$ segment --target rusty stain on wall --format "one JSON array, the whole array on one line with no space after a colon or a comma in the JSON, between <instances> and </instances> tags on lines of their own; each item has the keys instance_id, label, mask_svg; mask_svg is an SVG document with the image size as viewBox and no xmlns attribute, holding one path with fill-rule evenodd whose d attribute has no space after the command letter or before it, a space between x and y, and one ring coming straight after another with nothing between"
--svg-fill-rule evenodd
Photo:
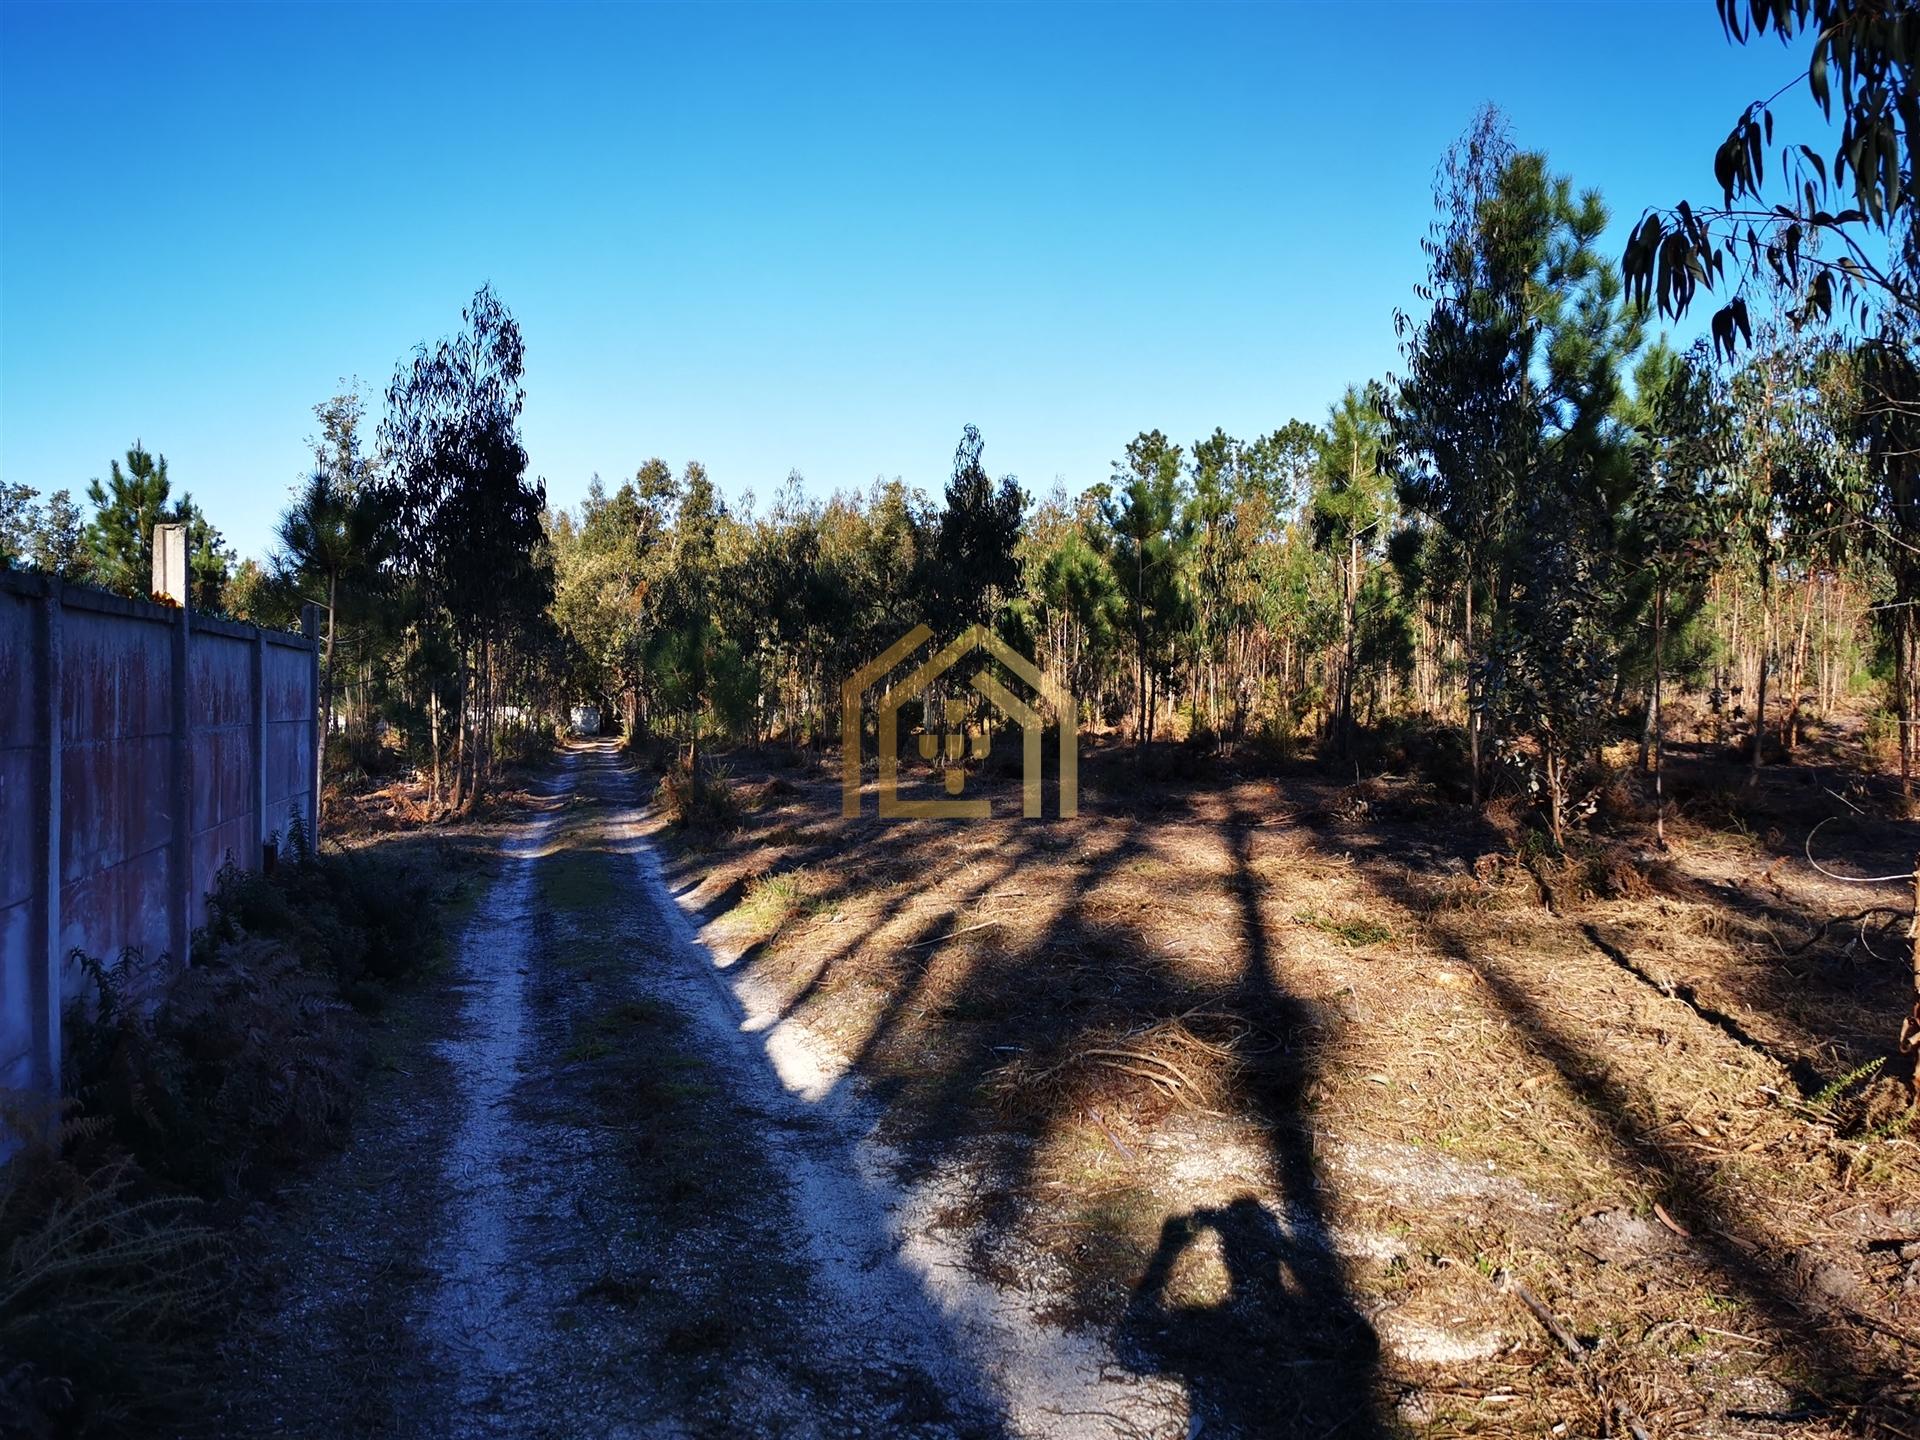
<instances>
[{"instance_id":1,"label":"rusty stain on wall","mask_svg":"<svg viewBox=\"0 0 1920 1440\"><path fill-rule=\"evenodd\" d=\"M80 994L82 977L72 951L109 959L130 946L155 959L167 954L175 905L184 903L189 927L205 922L206 893L224 862L258 865L262 837L286 830L291 811L310 817L315 713L311 640L194 615L185 641L188 732L173 733L179 611L25 575L0 573L0 1089L44 1088L57 1065L58 1027L46 1009ZM189 768L187 854L175 854L173 806L177 765ZM58 672L57 726L49 727L48 670ZM256 646L263 682L258 714L253 690ZM58 807L51 805L47 782L57 773ZM46 833L56 813L58 836Z\"/></svg>"}]
</instances>

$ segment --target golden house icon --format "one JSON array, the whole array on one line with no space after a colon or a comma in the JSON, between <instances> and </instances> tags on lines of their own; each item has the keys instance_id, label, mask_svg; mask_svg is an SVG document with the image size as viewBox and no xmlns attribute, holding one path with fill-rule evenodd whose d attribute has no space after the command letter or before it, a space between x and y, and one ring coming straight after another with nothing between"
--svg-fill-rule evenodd
<instances>
[{"instance_id":1,"label":"golden house icon","mask_svg":"<svg viewBox=\"0 0 1920 1440\"><path fill-rule=\"evenodd\" d=\"M989 628L976 624L963 632L897 685L885 685L879 697L879 814L884 818L986 818L991 812L987 798L908 800L898 796L899 707L922 694L930 683L977 650L1000 663L1039 694L1057 719L1059 728L1059 814L1063 819L1077 815L1077 710L1071 695ZM863 694L933 637L930 627L920 623L843 684L843 816L856 817L861 813L861 715ZM1023 744L1023 816L1042 817L1042 745L1045 720L1040 712L1007 689L985 666L971 677L972 687L1021 727ZM959 771L949 764L947 789L957 794ZM933 760L935 753L931 737L922 737L922 753ZM947 760L957 763L960 750L949 742ZM958 702L949 702L949 715L957 714Z\"/></svg>"}]
</instances>

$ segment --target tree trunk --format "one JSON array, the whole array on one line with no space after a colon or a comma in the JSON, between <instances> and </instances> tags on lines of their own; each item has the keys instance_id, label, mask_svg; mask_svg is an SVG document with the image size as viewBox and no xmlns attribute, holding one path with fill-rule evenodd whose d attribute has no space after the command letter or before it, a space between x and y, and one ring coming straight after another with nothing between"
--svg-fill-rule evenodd
<instances>
[{"instance_id":1,"label":"tree trunk","mask_svg":"<svg viewBox=\"0 0 1920 1440\"><path fill-rule=\"evenodd\" d=\"M1896 631L1896 658L1897 716L1902 794L1907 799L1912 797L1913 723L1912 703L1914 662L1913 647L1913 617L1911 606L1901 606L1897 612Z\"/></svg>"},{"instance_id":2,"label":"tree trunk","mask_svg":"<svg viewBox=\"0 0 1920 1440\"><path fill-rule=\"evenodd\" d=\"M1790 687L1787 699L1787 710L1781 721L1781 743L1784 752L1790 756L1796 744L1796 729L1800 711L1804 681L1815 587L1810 576L1806 588L1801 624L1793 650L1793 662L1784 682Z\"/></svg>"},{"instance_id":3,"label":"tree trunk","mask_svg":"<svg viewBox=\"0 0 1920 1440\"><path fill-rule=\"evenodd\" d=\"M1904 1065L1908 1087L1915 1103L1920 1103L1920 857L1916 857L1914 875L1914 911L1910 931L1912 995L1911 1008L1902 1021L1895 1049L1895 1067Z\"/></svg>"},{"instance_id":4,"label":"tree trunk","mask_svg":"<svg viewBox=\"0 0 1920 1440\"><path fill-rule=\"evenodd\" d=\"M1350 753L1354 725L1353 710L1353 681L1355 664L1359 552L1358 537L1350 535L1343 612L1344 641L1338 712L1339 746L1342 756Z\"/></svg>"},{"instance_id":5,"label":"tree trunk","mask_svg":"<svg viewBox=\"0 0 1920 1440\"><path fill-rule=\"evenodd\" d=\"M1765 723L1769 674L1769 655L1771 636L1771 581L1770 566L1763 562L1761 601L1761 637L1759 642L1755 708L1752 720L1752 750L1749 784L1756 784L1764 761Z\"/></svg>"},{"instance_id":6,"label":"tree trunk","mask_svg":"<svg viewBox=\"0 0 1920 1440\"><path fill-rule=\"evenodd\" d=\"M442 793L440 708L437 688L430 685L428 696L428 707L430 727L431 767L430 794L430 808L438 809Z\"/></svg>"},{"instance_id":7,"label":"tree trunk","mask_svg":"<svg viewBox=\"0 0 1920 1440\"><path fill-rule=\"evenodd\" d=\"M322 728L319 749L319 771L314 798L315 834L319 833L324 789L326 749L331 740L334 703L334 685L335 629L338 575L336 571L329 575L327 602L327 630L323 654L322 703Z\"/></svg>"},{"instance_id":8,"label":"tree trunk","mask_svg":"<svg viewBox=\"0 0 1920 1440\"><path fill-rule=\"evenodd\" d=\"M1550 835L1556 851L1563 850L1564 832L1563 825L1562 764L1557 745L1549 741L1543 748L1543 767L1546 773L1548 794Z\"/></svg>"},{"instance_id":9,"label":"tree trunk","mask_svg":"<svg viewBox=\"0 0 1920 1440\"><path fill-rule=\"evenodd\" d=\"M1474 663L1473 612L1473 579L1469 565L1466 584L1465 599L1464 649L1467 662L1465 683L1467 704L1470 759L1470 793L1472 802L1477 808L1483 801L1481 751L1481 709L1477 702L1477 682Z\"/></svg>"},{"instance_id":10,"label":"tree trunk","mask_svg":"<svg viewBox=\"0 0 1920 1440\"><path fill-rule=\"evenodd\" d=\"M1661 709L1662 695L1665 584L1657 585L1655 595L1653 680L1649 710L1653 741L1653 768L1656 809L1656 843L1661 850L1668 848L1664 833L1664 720Z\"/></svg>"}]
</instances>

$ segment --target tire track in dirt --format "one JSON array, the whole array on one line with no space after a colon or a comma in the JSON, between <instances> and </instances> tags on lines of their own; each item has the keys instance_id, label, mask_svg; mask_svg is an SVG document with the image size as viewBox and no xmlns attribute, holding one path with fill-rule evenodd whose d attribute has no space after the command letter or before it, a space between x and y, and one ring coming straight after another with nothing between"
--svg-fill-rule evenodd
<instances>
[{"instance_id":1,"label":"tire track in dirt","mask_svg":"<svg viewBox=\"0 0 1920 1440\"><path fill-rule=\"evenodd\" d=\"M878 1116L851 1076L746 978L726 972L699 940L696 918L683 909L664 879L658 855L644 837L643 812L634 804L613 828L628 839L645 890L662 921L673 965L651 983L700 1023L715 1063L771 1122L765 1136L791 1180L804 1247L821 1284L839 1299L838 1340L913 1361L938 1379L961 1411L990 1407L1004 1433L1060 1440L1112 1436L1186 1436L1188 1399L1178 1383L1130 1374L1098 1335L1062 1331L1039 1317L1035 1300L982 1279L969 1260L969 1238L936 1220L950 1206L938 1180L908 1188L897 1182L898 1158L876 1136Z\"/></svg>"},{"instance_id":2,"label":"tire track in dirt","mask_svg":"<svg viewBox=\"0 0 1920 1440\"><path fill-rule=\"evenodd\" d=\"M350 1145L293 1188L266 1241L274 1283L222 1383L232 1435L512 1437L899 1436L931 1440L1186 1435L1188 1407L1179 1383L1127 1374L1100 1337L1062 1332L1037 1318L1034 1299L971 1272L967 1234L941 1229L939 1183L902 1188L866 1098L744 984L718 968L661 878L633 772L611 744L572 747L540 792L542 809L500 841L498 868L457 937L449 979L406 998L392 1066L374 1077Z\"/></svg>"}]
</instances>

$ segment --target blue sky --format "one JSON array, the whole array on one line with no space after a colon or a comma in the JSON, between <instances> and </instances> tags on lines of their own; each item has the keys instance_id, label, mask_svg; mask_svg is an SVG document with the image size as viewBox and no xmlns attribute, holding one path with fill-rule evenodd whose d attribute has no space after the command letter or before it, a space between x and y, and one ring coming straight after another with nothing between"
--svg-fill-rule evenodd
<instances>
[{"instance_id":1,"label":"blue sky","mask_svg":"<svg viewBox=\"0 0 1920 1440\"><path fill-rule=\"evenodd\" d=\"M138 435L244 553L259 553L305 458L313 405L351 375L380 390L405 352L456 328L461 303L490 280L522 323L528 346L526 443L555 503L575 503L595 471L613 483L649 456L704 460L726 493L767 495L796 467L816 493L893 474L937 491L963 423L982 426L988 466L1039 491L1100 480L1136 431L1259 433L1297 415L1318 420L1341 387L1395 367L1394 307L1413 307L1436 160L1485 99L1508 110L1518 139L1606 197L1622 232L1646 204L1711 191L1710 155L1742 104L1789 78L1792 58L1771 41L1739 51L1722 39L1711 0L1605 6L860 7L46 6L0 4L0 479L78 492Z\"/></svg>"}]
</instances>

